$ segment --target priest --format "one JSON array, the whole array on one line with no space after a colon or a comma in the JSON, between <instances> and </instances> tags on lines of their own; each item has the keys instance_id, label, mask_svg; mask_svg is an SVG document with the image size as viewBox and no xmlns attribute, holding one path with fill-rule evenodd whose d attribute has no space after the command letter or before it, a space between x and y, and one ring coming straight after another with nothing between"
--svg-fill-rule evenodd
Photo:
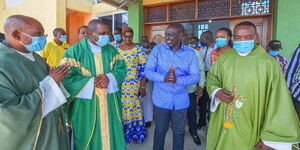
<instances>
[{"instance_id":1,"label":"priest","mask_svg":"<svg viewBox=\"0 0 300 150\"><path fill-rule=\"evenodd\" d=\"M121 112L122 108L119 91L123 80L126 74L126 67L125 63L120 56L115 48L109 44L109 26L102 21L98 20L91 20L88 25L88 32L89 36L85 38L78 43L72 46L66 53L60 64L69 63L72 71L62 82L71 96L68 100L69 111L71 124L74 132L74 146L76 150L125 150L126 147L123 129Z\"/></svg>"},{"instance_id":2,"label":"priest","mask_svg":"<svg viewBox=\"0 0 300 150\"><path fill-rule=\"evenodd\" d=\"M207 89L212 98L211 107L211 117L208 131L207 146L207 150L249 150L254 148L265 150L275 149L286 150L292 149L292 145L300 141L300 125L282 72L280 66L275 59L267 54L260 44L255 44L256 37L256 26L250 22L242 22L235 26L233 40L234 49L231 49L221 55L208 74L207 83Z\"/></svg>"},{"instance_id":3,"label":"priest","mask_svg":"<svg viewBox=\"0 0 300 150\"><path fill-rule=\"evenodd\" d=\"M65 98L69 95L59 83L69 72L69 67L66 65L61 66L59 69L55 68L50 69L40 56L34 52L44 49L46 42L46 38L42 24L34 18L21 15L15 15L7 18L4 25L5 39L0 45L0 134L0 150L70 150L70 145L69 138L66 126L66 119L60 106L66 102Z\"/></svg>"}]
</instances>

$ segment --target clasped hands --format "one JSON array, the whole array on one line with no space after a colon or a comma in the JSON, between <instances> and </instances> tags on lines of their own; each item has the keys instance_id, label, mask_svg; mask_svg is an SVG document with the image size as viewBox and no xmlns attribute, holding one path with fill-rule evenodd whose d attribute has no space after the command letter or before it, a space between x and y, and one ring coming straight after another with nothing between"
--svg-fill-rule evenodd
<instances>
[{"instance_id":1,"label":"clasped hands","mask_svg":"<svg viewBox=\"0 0 300 150\"><path fill-rule=\"evenodd\" d=\"M101 74L101 75L96 76L94 80L94 87L99 88L107 88L109 83L109 79L105 74Z\"/></svg>"}]
</instances>

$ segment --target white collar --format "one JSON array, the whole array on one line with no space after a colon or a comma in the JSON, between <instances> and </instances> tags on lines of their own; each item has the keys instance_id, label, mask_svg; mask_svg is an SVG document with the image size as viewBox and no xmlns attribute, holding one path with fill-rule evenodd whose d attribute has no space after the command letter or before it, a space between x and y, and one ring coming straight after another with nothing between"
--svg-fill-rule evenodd
<instances>
[{"instance_id":1,"label":"white collar","mask_svg":"<svg viewBox=\"0 0 300 150\"><path fill-rule=\"evenodd\" d=\"M90 48L91 46L91 51L94 53L101 53L102 49L100 46L92 44L89 40Z\"/></svg>"},{"instance_id":2,"label":"white collar","mask_svg":"<svg viewBox=\"0 0 300 150\"><path fill-rule=\"evenodd\" d=\"M32 52L28 53L24 53L19 51L12 48L10 49L15 50L13 51L17 52L26 58L32 61L33 63L35 60L35 59Z\"/></svg>"},{"instance_id":3,"label":"white collar","mask_svg":"<svg viewBox=\"0 0 300 150\"><path fill-rule=\"evenodd\" d=\"M242 53L236 52L241 56L246 56L252 52L252 50L246 53Z\"/></svg>"}]
</instances>

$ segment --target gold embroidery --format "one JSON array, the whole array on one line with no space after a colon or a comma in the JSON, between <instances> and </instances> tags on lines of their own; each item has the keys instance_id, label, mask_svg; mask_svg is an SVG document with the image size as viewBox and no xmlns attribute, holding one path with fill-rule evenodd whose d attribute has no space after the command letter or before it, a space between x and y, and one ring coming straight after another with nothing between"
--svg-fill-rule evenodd
<instances>
[{"instance_id":1,"label":"gold embroidery","mask_svg":"<svg viewBox=\"0 0 300 150\"><path fill-rule=\"evenodd\" d=\"M38 139L39 137L42 124L43 117L41 115L41 118L39 124L38 130L35 140L33 148L33 150L35 150L37 145ZM42 110L41 111L43 114L44 110L44 105L42 102L41 107ZM37 91L41 99L42 99L42 95L37 88Z\"/></svg>"},{"instance_id":2,"label":"gold embroidery","mask_svg":"<svg viewBox=\"0 0 300 150\"><path fill-rule=\"evenodd\" d=\"M118 54L115 56L114 57L111 63L110 64L110 69L113 69L113 67L116 61L119 60L123 60L121 55L119 54Z\"/></svg>"},{"instance_id":3,"label":"gold embroidery","mask_svg":"<svg viewBox=\"0 0 300 150\"><path fill-rule=\"evenodd\" d=\"M107 95L108 89L105 89L95 88L95 93L98 97L99 102L100 116L101 135L102 139L102 149L106 150L110 150L110 142L109 127L108 116L108 112ZM99 75L104 73L103 69L103 65L102 54L100 53L95 53L94 55L96 71L96 74Z\"/></svg>"},{"instance_id":4,"label":"gold embroidery","mask_svg":"<svg viewBox=\"0 0 300 150\"><path fill-rule=\"evenodd\" d=\"M87 81L85 85L83 87L76 95L77 96L73 96L75 97L73 98L66 104L69 105L75 100L75 99L82 90L86 87L90 80L88 81Z\"/></svg>"},{"instance_id":5,"label":"gold embroidery","mask_svg":"<svg viewBox=\"0 0 300 150\"><path fill-rule=\"evenodd\" d=\"M226 114L226 118L224 124L223 122L223 127L224 125L225 129L231 129L233 128L232 119L232 114L234 110L235 107L233 106L237 103L235 102L240 100L242 101L246 100L246 98L239 95L238 92L238 86L236 82L233 88L232 94L231 94L234 98L234 100L229 104L229 108ZM226 109L226 105L225 104L224 109ZM228 130L225 130L225 135L227 131Z\"/></svg>"},{"instance_id":6,"label":"gold embroidery","mask_svg":"<svg viewBox=\"0 0 300 150\"><path fill-rule=\"evenodd\" d=\"M96 96L94 96L94 121L92 131L90 135L89 139L87 143L83 149L83 150L87 149L88 145L89 145L94 134L95 127L96 123L96 102L97 104L96 100Z\"/></svg>"},{"instance_id":7,"label":"gold embroidery","mask_svg":"<svg viewBox=\"0 0 300 150\"><path fill-rule=\"evenodd\" d=\"M83 67L82 67L81 63L77 61L73 58L63 58L60 63L60 65L62 65L66 63L70 64L72 67L76 67L80 69L82 74L85 76L91 76L91 75L90 71Z\"/></svg>"},{"instance_id":8,"label":"gold embroidery","mask_svg":"<svg viewBox=\"0 0 300 150\"><path fill-rule=\"evenodd\" d=\"M121 124L122 122L121 117L118 110L119 110L118 105L116 103L117 97L116 99L115 93L113 93L114 101L115 106L117 115L118 116L118 120L119 120Z\"/></svg>"},{"instance_id":9,"label":"gold embroidery","mask_svg":"<svg viewBox=\"0 0 300 150\"><path fill-rule=\"evenodd\" d=\"M65 135L63 125L63 123L61 119L59 119L58 126L58 133L61 134Z\"/></svg>"}]
</instances>

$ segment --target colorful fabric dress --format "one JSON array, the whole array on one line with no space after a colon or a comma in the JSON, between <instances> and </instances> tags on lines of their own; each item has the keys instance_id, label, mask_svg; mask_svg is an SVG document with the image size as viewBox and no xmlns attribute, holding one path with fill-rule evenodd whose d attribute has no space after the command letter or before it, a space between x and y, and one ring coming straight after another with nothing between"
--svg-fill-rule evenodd
<instances>
[{"instance_id":1,"label":"colorful fabric dress","mask_svg":"<svg viewBox=\"0 0 300 150\"><path fill-rule=\"evenodd\" d=\"M218 59L220 55L226 51L227 51L227 49L222 51L219 51L216 49L212 51L211 54L211 60L212 64Z\"/></svg>"},{"instance_id":2,"label":"colorful fabric dress","mask_svg":"<svg viewBox=\"0 0 300 150\"><path fill-rule=\"evenodd\" d=\"M139 142L143 142L147 135L147 132L144 123L140 98L139 94L140 84L141 79L144 78L144 70L146 62L146 55L141 46L136 46L130 50L123 50L118 47L118 51L125 61L127 66L127 73L125 78L122 84L122 95L121 97L123 109L122 110L122 119L124 127L125 137L127 145L133 141Z\"/></svg>"}]
</instances>

